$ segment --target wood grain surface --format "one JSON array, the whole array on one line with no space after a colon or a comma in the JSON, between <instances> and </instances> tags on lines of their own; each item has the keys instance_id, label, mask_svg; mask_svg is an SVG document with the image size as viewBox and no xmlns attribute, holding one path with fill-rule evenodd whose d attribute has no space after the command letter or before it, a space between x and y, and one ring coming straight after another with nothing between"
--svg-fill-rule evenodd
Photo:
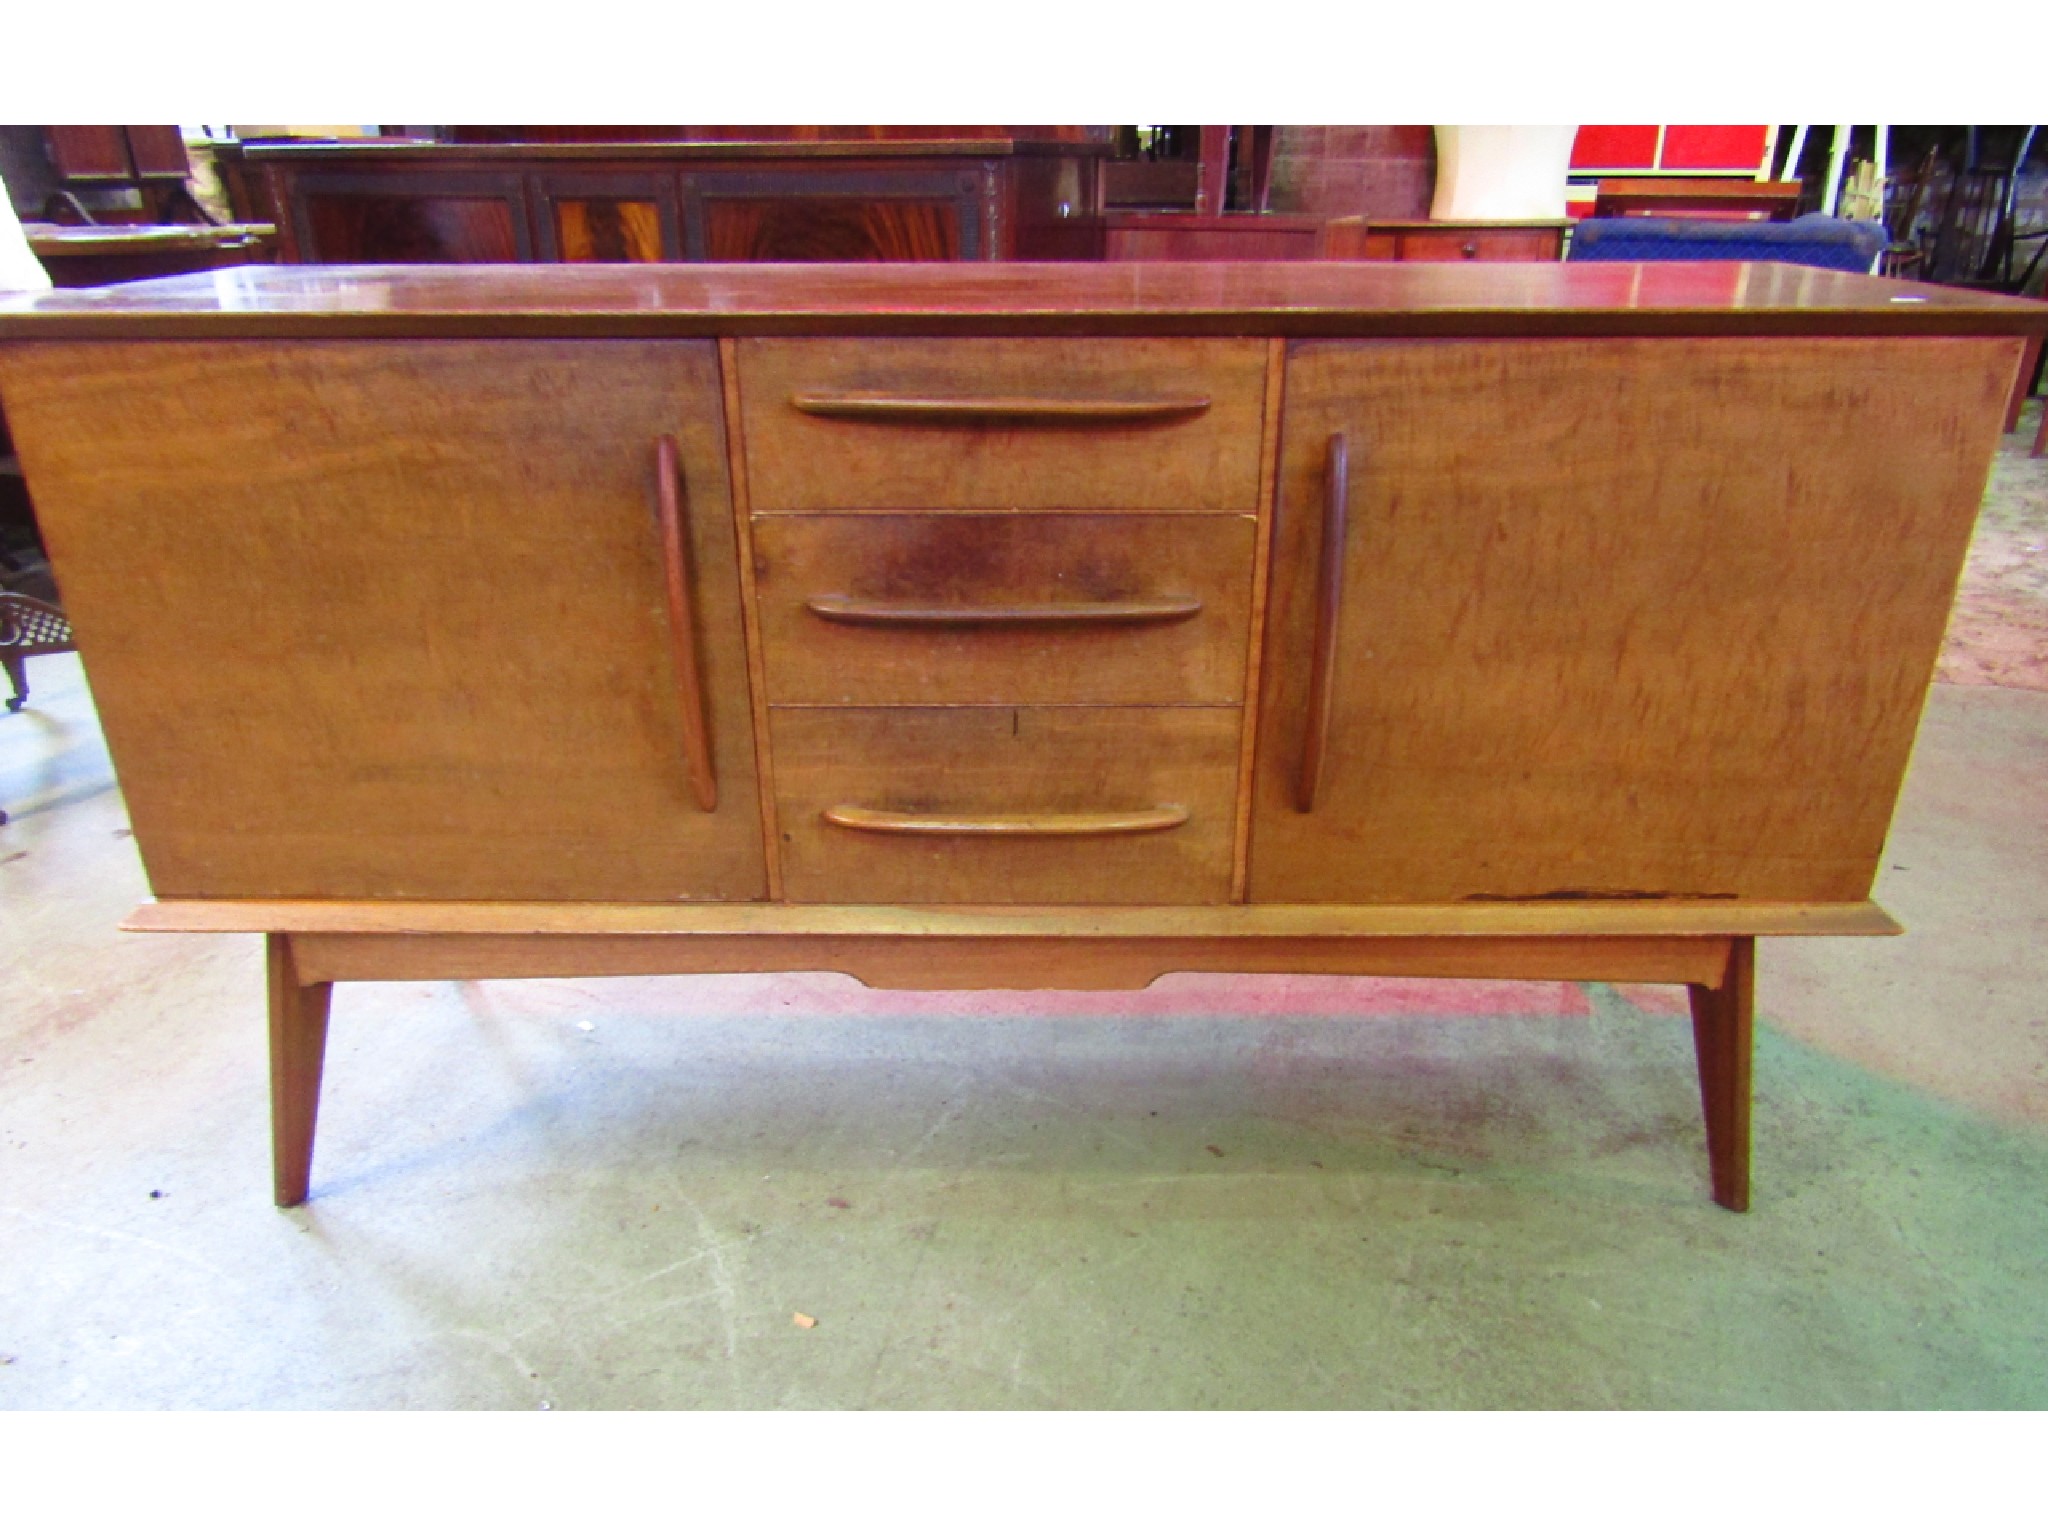
<instances>
[{"instance_id":1,"label":"wood grain surface","mask_svg":"<svg viewBox=\"0 0 2048 1536\"><path fill-rule=\"evenodd\" d=\"M753 972L834 971L885 989L1136 990L1172 972L1292 973L1708 985L1722 976L1731 941L1714 937L1604 937L1575 939L1451 938L1299 938L1226 941L1164 937L1101 939L1072 935L1061 938L746 936L292 935L291 946L304 976L321 980L427 980Z\"/></svg>"},{"instance_id":2,"label":"wood grain surface","mask_svg":"<svg viewBox=\"0 0 2048 1536\"><path fill-rule=\"evenodd\" d=\"M1254 518L1242 515L983 516L831 514L758 517L752 525L752 547L769 697L776 704L1236 703L1241 699L1252 587ZM1171 604L1173 616L1143 623L1120 617L1119 604ZM878 617L869 622L834 621L822 598Z\"/></svg>"},{"instance_id":3,"label":"wood grain surface","mask_svg":"<svg viewBox=\"0 0 2048 1536\"><path fill-rule=\"evenodd\" d=\"M756 510L925 509L1117 509L1252 512L1258 503L1258 456L1266 348L1253 341L841 341L743 341L738 349L749 478ZM1135 420L1101 419L1099 412L1031 420L846 418L816 414L804 401L848 394L922 401L1016 399L1086 403L1209 400L1207 408Z\"/></svg>"},{"instance_id":4,"label":"wood grain surface","mask_svg":"<svg viewBox=\"0 0 2048 1536\"><path fill-rule=\"evenodd\" d=\"M619 198L561 197L549 199L548 210L553 220L558 259L565 262L650 263L664 261L660 204L655 201Z\"/></svg>"},{"instance_id":5,"label":"wood grain surface","mask_svg":"<svg viewBox=\"0 0 2048 1536\"><path fill-rule=\"evenodd\" d=\"M822 935L892 937L1046 937L1081 934L1099 938L1527 937L1775 935L1893 937L1903 930L1879 905L1868 901L1822 904L1675 901L1473 902L1431 906L1306 904L1099 907L1084 914L1065 906L964 904L945 906L777 904L657 904L509 902L167 900L144 903L128 915L122 928L142 933L205 932L384 933L527 935Z\"/></svg>"},{"instance_id":6,"label":"wood grain surface","mask_svg":"<svg viewBox=\"0 0 2048 1536\"><path fill-rule=\"evenodd\" d=\"M1773 263L1711 262L1008 262L634 266L269 266L64 293L0 295L0 337L349 336L926 336L1495 337L1634 335L2040 335L2048 332L2048 303L1970 290Z\"/></svg>"},{"instance_id":7,"label":"wood grain surface","mask_svg":"<svg viewBox=\"0 0 2048 1536\"><path fill-rule=\"evenodd\" d=\"M1436 901L1627 896L1850 902L1868 894L1979 500L2018 341L1903 341L1300 345L1291 355L1250 886L1253 901ZM1341 431L1350 443L1350 524L1328 761L1314 814L1295 809L1327 441Z\"/></svg>"},{"instance_id":8,"label":"wood grain surface","mask_svg":"<svg viewBox=\"0 0 2048 1536\"><path fill-rule=\"evenodd\" d=\"M1227 900L1239 711L1231 708L989 708L841 709L776 707L771 713L785 892L792 901L1209 903ZM1187 817L1168 831L1077 837L902 836L858 831L827 821L826 812L844 805L948 817L1129 814L1178 806Z\"/></svg>"},{"instance_id":9,"label":"wood grain surface","mask_svg":"<svg viewBox=\"0 0 2048 1536\"><path fill-rule=\"evenodd\" d=\"M709 343L565 343L19 346L0 355L0 381L149 875L160 895L749 900L765 893L717 369ZM690 580L720 798L715 815L699 810L684 759L656 520L656 438L675 435L687 491Z\"/></svg>"}]
</instances>

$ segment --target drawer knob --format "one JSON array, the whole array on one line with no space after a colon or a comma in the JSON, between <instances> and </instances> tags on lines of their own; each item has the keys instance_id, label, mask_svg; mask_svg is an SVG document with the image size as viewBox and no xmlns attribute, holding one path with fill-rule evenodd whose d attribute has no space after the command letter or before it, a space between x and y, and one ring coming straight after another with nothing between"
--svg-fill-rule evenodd
<instances>
[{"instance_id":1,"label":"drawer knob","mask_svg":"<svg viewBox=\"0 0 2048 1536\"><path fill-rule=\"evenodd\" d=\"M1095 421L1139 421L1169 419L1199 414L1211 408L1210 397L1193 395L1138 398L1080 398L994 395L916 396L867 391L802 392L791 396L791 406L804 414L858 420L893 421L1006 420L1073 424Z\"/></svg>"},{"instance_id":2,"label":"drawer knob","mask_svg":"<svg viewBox=\"0 0 2048 1536\"><path fill-rule=\"evenodd\" d=\"M1476 242L1467 242L1461 247L1463 256L1468 259L1476 258L1478 251L1478 246Z\"/></svg>"},{"instance_id":3,"label":"drawer knob","mask_svg":"<svg viewBox=\"0 0 2048 1536\"><path fill-rule=\"evenodd\" d=\"M1171 830L1188 822L1190 812L1181 805L1164 805L1137 812L1063 813L1037 812L983 815L934 813L899 813L852 805L837 805L822 812L825 822L852 830L896 835L1040 837L1047 836L1099 836Z\"/></svg>"},{"instance_id":4,"label":"drawer knob","mask_svg":"<svg viewBox=\"0 0 2048 1536\"><path fill-rule=\"evenodd\" d=\"M1179 622L1197 616L1204 606L1199 598L1179 596L1145 600L1028 604L953 605L875 602L839 595L824 595L808 598L805 607L826 622L859 627L1022 627L1044 628L1099 625L1138 626Z\"/></svg>"}]
</instances>

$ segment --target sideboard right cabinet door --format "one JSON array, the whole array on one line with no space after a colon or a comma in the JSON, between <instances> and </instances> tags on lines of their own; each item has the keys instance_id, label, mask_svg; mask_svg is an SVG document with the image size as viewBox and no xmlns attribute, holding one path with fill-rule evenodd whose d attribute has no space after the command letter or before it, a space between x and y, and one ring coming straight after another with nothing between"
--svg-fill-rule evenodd
<instances>
[{"instance_id":1,"label":"sideboard right cabinet door","mask_svg":"<svg viewBox=\"0 0 2048 1536\"><path fill-rule=\"evenodd\" d=\"M1868 896L1997 437L2019 345L2009 339L1659 338L1298 344L1289 355L1250 866L1249 898L1266 902L1449 902L1504 899L1655 898L1844 901Z\"/></svg>"}]
</instances>

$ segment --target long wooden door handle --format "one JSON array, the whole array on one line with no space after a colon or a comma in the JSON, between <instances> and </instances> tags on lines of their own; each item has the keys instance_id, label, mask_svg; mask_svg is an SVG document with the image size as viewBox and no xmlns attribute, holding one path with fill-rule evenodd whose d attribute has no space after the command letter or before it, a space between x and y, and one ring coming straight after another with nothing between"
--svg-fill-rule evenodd
<instances>
[{"instance_id":1,"label":"long wooden door handle","mask_svg":"<svg viewBox=\"0 0 2048 1536\"><path fill-rule=\"evenodd\" d=\"M1199 615L1204 605L1199 598L1185 596L1121 601L1022 604L954 605L878 602L833 594L810 597L804 605L812 614L828 622L852 626L881 627L1013 627L1142 626L1177 622Z\"/></svg>"},{"instance_id":2,"label":"long wooden door handle","mask_svg":"<svg viewBox=\"0 0 2048 1536\"><path fill-rule=\"evenodd\" d=\"M1343 433L1330 436L1326 455L1322 533L1316 592L1315 625L1304 738L1296 791L1296 809L1303 814L1314 810L1322 777L1334 697L1336 662L1343 591L1348 507L1348 446Z\"/></svg>"},{"instance_id":3,"label":"long wooden door handle","mask_svg":"<svg viewBox=\"0 0 2048 1536\"><path fill-rule=\"evenodd\" d=\"M717 809L717 790L697 646L684 527L684 492L679 452L672 434L657 438L657 504L664 566L666 599L684 758L692 792L701 809L708 813Z\"/></svg>"},{"instance_id":4,"label":"long wooden door handle","mask_svg":"<svg viewBox=\"0 0 2048 1536\"><path fill-rule=\"evenodd\" d=\"M1053 396L983 395L906 395L859 390L802 392L791 396L790 404L798 411L811 415L859 420L911 422L990 419L1067 424L1101 421L1122 422L1168 419L1202 413L1210 409L1211 397L1195 395L1084 398Z\"/></svg>"},{"instance_id":5,"label":"long wooden door handle","mask_svg":"<svg viewBox=\"0 0 2048 1536\"><path fill-rule=\"evenodd\" d=\"M1053 836L1096 836L1166 831L1185 824L1190 817L1186 807L1166 804L1137 812L992 814L898 813L851 805L836 805L821 813L828 823L853 830L897 835L1034 837Z\"/></svg>"}]
</instances>

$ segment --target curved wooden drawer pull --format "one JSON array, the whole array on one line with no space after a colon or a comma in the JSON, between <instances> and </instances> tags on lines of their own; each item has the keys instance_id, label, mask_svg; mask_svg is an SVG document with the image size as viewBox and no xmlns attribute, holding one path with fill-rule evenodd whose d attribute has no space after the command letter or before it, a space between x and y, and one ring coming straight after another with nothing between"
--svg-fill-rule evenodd
<instances>
[{"instance_id":1,"label":"curved wooden drawer pull","mask_svg":"<svg viewBox=\"0 0 2048 1536\"><path fill-rule=\"evenodd\" d=\"M1190 812L1181 805L1164 805L1138 812L988 814L898 813L851 805L836 805L822 812L825 822L852 830L901 835L942 836L1097 836L1166 831L1188 822Z\"/></svg>"},{"instance_id":2,"label":"curved wooden drawer pull","mask_svg":"<svg viewBox=\"0 0 2048 1536\"><path fill-rule=\"evenodd\" d=\"M1321 547L1316 592L1315 626L1304 740L1296 791L1296 810L1305 814L1314 810L1322 775L1334 696L1339 620L1342 603L1348 503L1348 447L1344 434L1332 434L1327 446Z\"/></svg>"},{"instance_id":3,"label":"curved wooden drawer pull","mask_svg":"<svg viewBox=\"0 0 2048 1536\"><path fill-rule=\"evenodd\" d=\"M715 811L717 803L715 772L710 750L710 736L697 651L694 619L688 578L681 469L675 438L666 434L657 440L657 514L661 537L668 617L684 758L692 792L702 811Z\"/></svg>"},{"instance_id":4,"label":"curved wooden drawer pull","mask_svg":"<svg viewBox=\"0 0 2048 1536\"><path fill-rule=\"evenodd\" d=\"M1142 398L1080 398L994 395L916 396L869 391L798 392L789 403L805 414L859 420L915 422L984 419L1046 422L1056 424L1158 420L1194 415L1208 410L1212 402L1208 396L1177 396Z\"/></svg>"},{"instance_id":5,"label":"curved wooden drawer pull","mask_svg":"<svg viewBox=\"0 0 2048 1536\"><path fill-rule=\"evenodd\" d=\"M1179 597L1097 602L967 605L949 606L869 601L836 594L810 597L804 606L813 614L828 622L852 626L879 627L996 627L1141 626L1178 622L1199 615L1204 603L1197 597Z\"/></svg>"}]
</instances>

